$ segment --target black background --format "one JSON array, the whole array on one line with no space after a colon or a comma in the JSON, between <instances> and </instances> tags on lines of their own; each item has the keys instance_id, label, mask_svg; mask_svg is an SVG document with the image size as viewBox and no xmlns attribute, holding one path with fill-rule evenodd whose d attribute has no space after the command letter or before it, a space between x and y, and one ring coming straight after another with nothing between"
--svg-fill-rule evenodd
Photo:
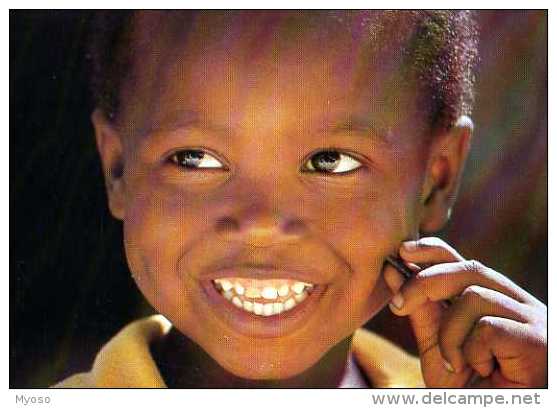
<instances>
[{"instance_id":1,"label":"black background","mask_svg":"<svg viewBox=\"0 0 557 408\"><path fill-rule=\"evenodd\" d=\"M47 386L53 381L79 369L86 369L91 362L92 352L126 322L149 311L128 273L123 254L121 224L109 216L101 170L89 117L92 107L87 84L89 62L85 50L86 38L92 13L68 11L11 11L10 16L10 331L10 387Z\"/></svg>"}]
</instances>

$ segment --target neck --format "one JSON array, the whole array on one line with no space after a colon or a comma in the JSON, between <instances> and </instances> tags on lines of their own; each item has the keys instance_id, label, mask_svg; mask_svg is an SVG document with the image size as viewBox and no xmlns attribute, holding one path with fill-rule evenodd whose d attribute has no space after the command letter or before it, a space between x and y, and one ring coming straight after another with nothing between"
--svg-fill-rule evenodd
<instances>
[{"instance_id":1,"label":"neck","mask_svg":"<svg viewBox=\"0 0 557 408\"><path fill-rule=\"evenodd\" d=\"M198 345L173 327L169 333L152 346L153 355L163 378L168 387L173 388L336 388L340 386L347 387L366 387L367 383L352 360L350 350L352 335L345 339L328 351L317 363L300 374L286 379L268 380L254 380L238 377L225 370Z\"/></svg>"}]
</instances>

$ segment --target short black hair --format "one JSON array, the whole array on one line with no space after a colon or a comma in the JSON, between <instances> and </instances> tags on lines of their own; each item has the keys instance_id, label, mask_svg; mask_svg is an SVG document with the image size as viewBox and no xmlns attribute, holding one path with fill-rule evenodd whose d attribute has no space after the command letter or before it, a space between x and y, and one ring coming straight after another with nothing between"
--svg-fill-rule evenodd
<instances>
[{"instance_id":1,"label":"short black hair","mask_svg":"<svg viewBox=\"0 0 557 408\"><path fill-rule=\"evenodd\" d=\"M360 25L367 24L371 43L388 42L390 47L394 46L404 59L407 72L417 81L418 89L423 92L422 105L427 112L429 125L450 128L460 115L471 115L474 99L474 85L478 54L478 34L473 12L464 10L370 11L347 10L299 11L290 10L286 12L307 18L324 18L337 24L353 25L355 17ZM115 119L121 105L120 94L121 86L133 63L132 25L135 11L99 11L93 19L88 55L92 63L91 88L94 102L110 121ZM210 13L214 11L181 10L161 12L169 14L179 14L187 25L197 13ZM238 14L243 11L217 11L226 15ZM277 13L277 11L267 11L262 13Z\"/></svg>"}]
</instances>

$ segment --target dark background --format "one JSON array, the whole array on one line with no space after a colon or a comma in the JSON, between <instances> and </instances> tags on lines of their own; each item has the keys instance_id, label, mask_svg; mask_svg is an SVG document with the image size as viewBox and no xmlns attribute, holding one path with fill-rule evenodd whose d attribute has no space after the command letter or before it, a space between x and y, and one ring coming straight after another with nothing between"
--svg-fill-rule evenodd
<instances>
[{"instance_id":1,"label":"dark background","mask_svg":"<svg viewBox=\"0 0 557 408\"><path fill-rule=\"evenodd\" d=\"M91 14L87 11L10 11L10 387L46 387L74 372L89 369L97 349L127 322L154 311L143 299L129 275L123 251L121 225L109 216L101 169L89 117L93 107L88 93L87 80L89 61L84 50ZM547 13L543 11L481 11L478 17L481 39L477 105L473 118L476 125L475 138L453 219L441 236L458 249L465 257L474 258L507 275L543 301L547 301ZM397 318L385 310L367 325L413 351L415 347L405 319Z\"/></svg>"}]
</instances>

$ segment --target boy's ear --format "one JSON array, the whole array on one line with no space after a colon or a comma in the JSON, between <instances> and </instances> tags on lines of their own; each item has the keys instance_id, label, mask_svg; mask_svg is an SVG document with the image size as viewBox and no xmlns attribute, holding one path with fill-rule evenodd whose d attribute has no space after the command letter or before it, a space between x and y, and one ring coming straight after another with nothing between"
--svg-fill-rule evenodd
<instances>
[{"instance_id":1,"label":"boy's ear","mask_svg":"<svg viewBox=\"0 0 557 408\"><path fill-rule=\"evenodd\" d=\"M473 128L472 120L467 116L461 116L453 127L436 137L431 147L426 177L422 192L422 201L423 209L420 224L420 232L426 235L440 230L446 223L450 217L452 207L455 202L465 162L469 152Z\"/></svg>"},{"instance_id":2,"label":"boy's ear","mask_svg":"<svg viewBox=\"0 0 557 408\"><path fill-rule=\"evenodd\" d=\"M95 109L91 116L91 118L94 128L97 147L100 155L107 192L109 208L112 215L119 220L123 220L125 213L125 191L123 147L120 134L116 130L105 117L101 110Z\"/></svg>"}]
</instances>

